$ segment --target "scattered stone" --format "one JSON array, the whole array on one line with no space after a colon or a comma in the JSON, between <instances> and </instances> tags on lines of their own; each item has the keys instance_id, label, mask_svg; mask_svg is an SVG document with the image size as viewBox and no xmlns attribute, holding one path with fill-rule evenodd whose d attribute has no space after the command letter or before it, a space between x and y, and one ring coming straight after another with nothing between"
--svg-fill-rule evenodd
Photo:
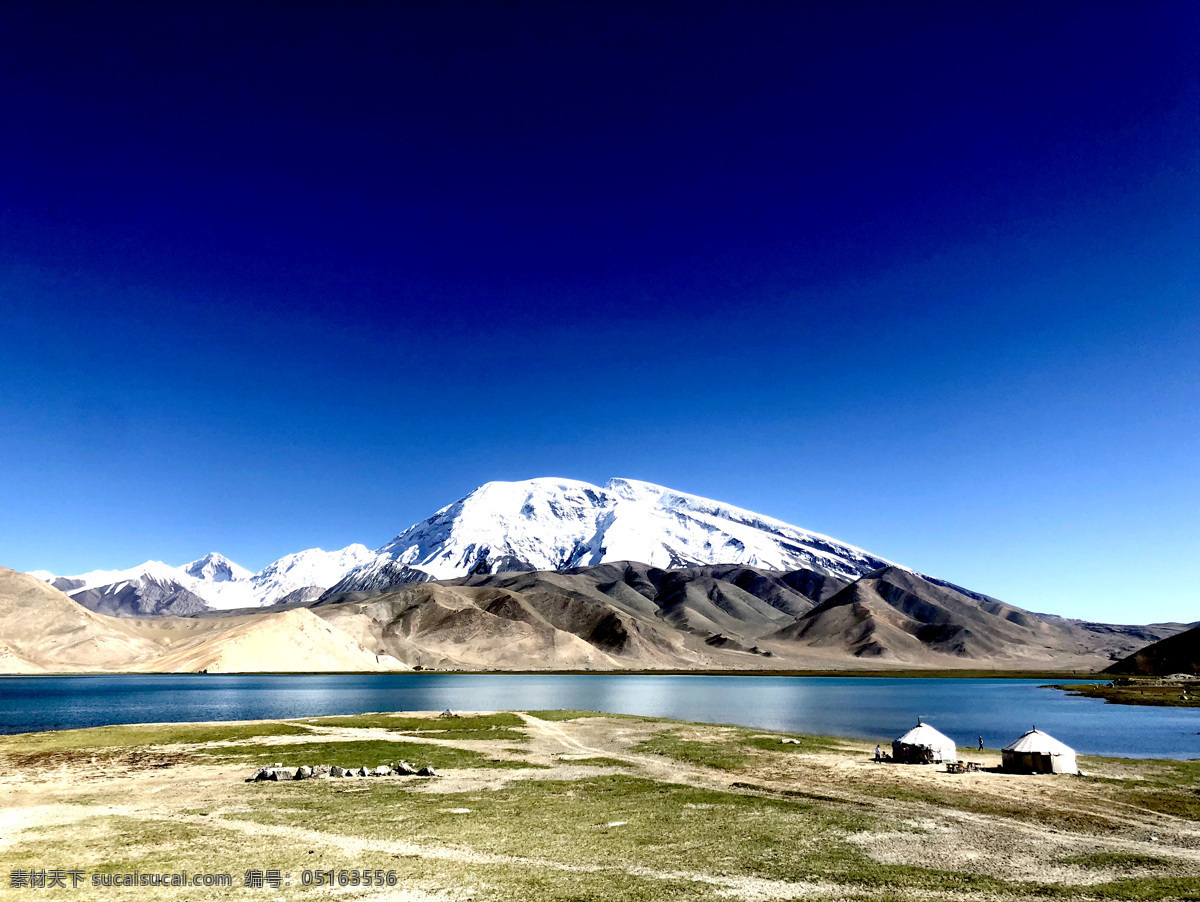
<instances>
[{"instance_id":1,"label":"scattered stone","mask_svg":"<svg viewBox=\"0 0 1200 902\"><path fill-rule=\"evenodd\" d=\"M427 777L438 777L442 776L431 766L423 766L419 770L406 761L399 761L392 765L381 765L371 769L364 766L356 770L335 765L300 766L294 771L279 765L275 765L260 767L246 782L293 780L334 777L341 778L399 776L417 775Z\"/></svg>"}]
</instances>

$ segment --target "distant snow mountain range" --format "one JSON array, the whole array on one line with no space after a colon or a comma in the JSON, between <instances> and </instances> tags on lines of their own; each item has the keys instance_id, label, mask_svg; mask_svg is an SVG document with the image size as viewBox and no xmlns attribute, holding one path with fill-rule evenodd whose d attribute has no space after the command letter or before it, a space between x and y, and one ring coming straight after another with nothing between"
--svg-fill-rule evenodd
<instances>
[{"instance_id":1,"label":"distant snow mountain range","mask_svg":"<svg viewBox=\"0 0 1200 902\"><path fill-rule=\"evenodd\" d=\"M260 607L277 603L311 588L325 589L359 566L375 560L376 554L358 543L331 553L315 548L287 555L254 574L216 552L177 568L155 560L124 570L98 570L76 576L56 576L42 572L33 573L94 611L110 614L188 614L202 611Z\"/></svg>"},{"instance_id":2,"label":"distant snow mountain range","mask_svg":"<svg viewBox=\"0 0 1200 902\"><path fill-rule=\"evenodd\" d=\"M809 570L851 582L892 563L851 545L730 505L636 480L610 479L603 487L566 479L540 478L516 482L490 482L409 528L375 551L357 543L336 551L311 549L284 556L255 574L214 552L177 568L154 560L132 568L60 577L42 570L34 574L89 608L102 613L130 615L192 613L314 601L324 595L376 590L393 585L511 571L563 570L616 561L635 561L665 569L729 563L776 571Z\"/></svg>"}]
</instances>

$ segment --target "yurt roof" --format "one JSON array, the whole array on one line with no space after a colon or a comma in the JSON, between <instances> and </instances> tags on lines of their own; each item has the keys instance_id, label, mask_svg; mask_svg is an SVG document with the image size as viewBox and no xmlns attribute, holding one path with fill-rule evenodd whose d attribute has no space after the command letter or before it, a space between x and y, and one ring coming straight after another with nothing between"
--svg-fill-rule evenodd
<instances>
[{"instance_id":1,"label":"yurt roof","mask_svg":"<svg viewBox=\"0 0 1200 902\"><path fill-rule=\"evenodd\" d=\"M923 747L940 748L955 747L954 741L929 725L921 723L902 735L895 741L902 744Z\"/></svg>"},{"instance_id":2,"label":"yurt roof","mask_svg":"<svg viewBox=\"0 0 1200 902\"><path fill-rule=\"evenodd\" d=\"M1052 755L1075 754L1074 750L1051 736L1034 728L1028 731L1015 741L1004 747L1003 751L1010 751L1024 754L1031 753L1035 754Z\"/></svg>"}]
</instances>

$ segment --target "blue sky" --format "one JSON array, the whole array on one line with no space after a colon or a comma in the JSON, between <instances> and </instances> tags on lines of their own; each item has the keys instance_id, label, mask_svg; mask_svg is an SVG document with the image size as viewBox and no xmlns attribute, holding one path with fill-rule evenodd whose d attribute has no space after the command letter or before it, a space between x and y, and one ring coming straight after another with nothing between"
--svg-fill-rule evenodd
<instances>
[{"instance_id":1,"label":"blue sky","mask_svg":"<svg viewBox=\"0 0 1200 902\"><path fill-rule=\"evenodd\" d=\"M1200 554L1200 14L1194 4L815 5L595 4L353 6L5 6L2 19L0 183L0 564L69 573L159 559L177 564L216 549L253 570L290 551L360 542L373 547L487 480L552 475L602 482L613 475L644 479L754 509L1034 610L1122 622L1200 618L1192 569Z\"/></svg>"}]
</instances>

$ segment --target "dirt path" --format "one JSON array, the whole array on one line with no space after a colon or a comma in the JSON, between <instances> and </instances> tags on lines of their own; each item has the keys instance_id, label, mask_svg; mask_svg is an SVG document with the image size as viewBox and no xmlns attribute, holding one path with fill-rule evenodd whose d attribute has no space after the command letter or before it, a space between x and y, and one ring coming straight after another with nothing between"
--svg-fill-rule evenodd
<instances>
[{"instance_id":1,"label":"dirt path","mask_svg":"<svg viewBox=\"0 0 1200 902\"><path fill-rule=\"evenodd\" d=\"M212 815L202 817L145 812L138 812L139 817L173 823L188 823L207 828L219 828L257 838L269 836L325 849L338 848L351 857L368 850L406 857L474 864L493 865L577 873L619 872L645 879L668 881L687 881L729 890L740 899L781 899L819 897L828 898L841 892L835 884L778 881L755 878L725 877L690 871L667 871L635 866L570 864L550 859L492 853L454 847L367 838L314 830L291 826L276 826Z\"/></svg>"}]
</instances>

